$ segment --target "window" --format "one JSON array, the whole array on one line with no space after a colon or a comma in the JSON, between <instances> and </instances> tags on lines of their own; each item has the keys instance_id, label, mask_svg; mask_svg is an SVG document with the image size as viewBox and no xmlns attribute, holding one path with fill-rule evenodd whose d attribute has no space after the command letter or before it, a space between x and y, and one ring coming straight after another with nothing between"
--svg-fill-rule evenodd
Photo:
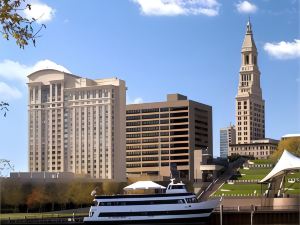
<instances>
[{"instance_id":1,"label":"window","mask_svg":"<svg viewBox=\"0 0 300 225\"><path fill-rule=\"evenodd\" d=\"M169 111L169 108L161 108L160 111L163 112Z\"/></svg>"},{"instance_id":2,"label":"window","mask_svg":"<svg viewBox=\"0 0 300 225\"><path fill-rule=\"evenodd\" d=\"M140 110L128 110L127 109L126 114L136 114L140 113Z\"/></svg>"},{"instance_id":3,"label":"window","mask_svg":"<svg viewBox=\"0 0 300 225\"><path fill-rule=\"evenodd\" d=\"M151 115L144 115L143 114L142 119L150 119L159 118L159 115L158 114L155 114Z\"/></svg>"},{"instance_id":4,"label":"window","mask_svg":"<svg viewBox=\"0 0 300 225\"><path fill-rule=\"evenodd\" d=\"M249 63L249 55L245 55L245 65L248 65Z\"/></svg>"},{"instance_id":5,"label":"window","mask_svg":"<svg viewBox=\"0 0 300 225\"><path fill-rule=\"evenodd\" d=\"M142 113L148 113L155 112L159 112L159 109L157 108L153 108L149 109L142 109Z\"/></svg>"}]
</instances>

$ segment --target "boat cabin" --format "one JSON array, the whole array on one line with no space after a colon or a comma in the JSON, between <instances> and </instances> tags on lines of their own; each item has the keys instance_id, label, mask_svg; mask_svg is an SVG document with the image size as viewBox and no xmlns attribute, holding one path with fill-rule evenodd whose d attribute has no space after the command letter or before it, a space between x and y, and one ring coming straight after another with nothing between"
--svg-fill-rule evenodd
<instances>
[{"instance_id":1,"label":"boat cabin","mask_svg":"<svg viewBox=\"0 0 300 225\"><path fill-rule=\"evenodd\" d=\"M186 186L183 182L182 184L182 181L178 183L174 183L174 180L176 179L171 179L171 183L167 186L166 193L166 194L175 193L188 193Z\"/></svg>"}]
</instances>

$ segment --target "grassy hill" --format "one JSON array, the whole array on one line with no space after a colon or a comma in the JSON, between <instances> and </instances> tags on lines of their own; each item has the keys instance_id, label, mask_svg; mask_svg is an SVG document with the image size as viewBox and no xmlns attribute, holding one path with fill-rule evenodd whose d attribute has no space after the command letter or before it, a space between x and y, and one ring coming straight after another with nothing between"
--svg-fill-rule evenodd
<instances>
[{"instance_id":1,"label":"grassy hill","mask_svg":"<svg viewBox=\"0 0 300 225\"><path fill-rule=\"evenodd\" d=\"M227 197L242 197L261 196L261 194L264 194L267 189L267 184L263 184L257 183L271 171L274 166L274 162L271 160L265 160L261 159L259 160L252 160L244 167L239 169L237 174L235 175L229 180L222 185L211 197L218 197L222 196ZM285 187L285 194L294 195L300 195L300 171L293 173L289 174L286 178Z\"/></svg>"}]
</instances>

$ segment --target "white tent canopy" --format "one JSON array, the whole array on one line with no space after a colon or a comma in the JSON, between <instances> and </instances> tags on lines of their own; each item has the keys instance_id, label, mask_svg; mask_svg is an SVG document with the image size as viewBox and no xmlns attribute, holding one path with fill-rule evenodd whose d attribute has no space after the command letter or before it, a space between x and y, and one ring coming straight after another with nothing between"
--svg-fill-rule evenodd
<instances>
[{"instance_id":1,"label":"white tent canopy","mask_svg":"<svg viewBox=\"0 0 300 225\"><path fill-rule=\"evenodd\" d=\"M123 190L127 190L125 191L132 190L137 190L158 189L165 189L167 188L163 186L151 181L140 181L136 182L130 185L123 188Z\"/></svg>"},{"instance_id":2,"label":"white tent canopy","mask_svg":"<svg viewBox=\"0 0 300 225\"><path fill-rule=\"evenodd\" d=\"M286 150L285 149L279 160L275 166L269 174L264 178L260 181L261 183L266 181L270 180L270 179L283 174L286 171L300 169L300 158L295 156Z\"/></svg>"}]
</instances>

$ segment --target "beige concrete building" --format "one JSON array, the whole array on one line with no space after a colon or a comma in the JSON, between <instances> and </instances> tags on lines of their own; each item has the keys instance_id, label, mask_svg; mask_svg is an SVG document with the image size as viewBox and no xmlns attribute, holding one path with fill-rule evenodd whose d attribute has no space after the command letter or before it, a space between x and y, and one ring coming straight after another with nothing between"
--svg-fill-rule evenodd
<instances>
[{"instance_id":1,"label":"beige concrete building","mask_svg":"<svg viewBox=\"0 0 300 225\"><path fill-rule=\"evenodd\" d=\"M76 174L88 175L92 178L98 178L120 180L125 180L125 121L126 91L125 82L116 78L92 80L56 70L47 69L32 73L28 76L29 80L28 84L29 92L28 106L29 126L29 170L33 172L38 171L61 172L72 172Z\"/></svg>"},{"instance_id":2,"label":"beige concrete building","mask_svg":"<svg viewBox=\"0 0 300 225\"><path fill-rule=\"evenodd\" d=\"M158 176L170 176L171 168L176 167L179 172L180 177L188 179L193 179L197 176L195 171L199 166L202 161L201 154L196 154L195 150L204 151L206 155L212 155L212 107L193 101L187 99L187 97L179 94L168 94L166 102L160 102L126 105L126 166L128 175L143 174Z\"/></svg>"},{"instance_id":3,"label":"beige concrete building","mask_svg":"<svg viewBox=\"0 0 300 225\"><path fill-rule=\"evenodd\" d=\"M260 85L260 72L258 66L258 52L254 40L250 21L248 21L247 25L241 53L241 63L239 79L238 93L236 97L236 144L230 144L228 156L236 154L240 155L251 156L255 158L267 158L276 149L278 142L277 140L265 139L265 103L262 97L262 91Z\"/></svg>"},{"instance_id":4,"label":"beige concrete building","mask_svg":"<svg viewBox=\"0 0 300 225\"><path fill-rule=\"evenodd\" d=\"M241 155L251 157L258 159L266 159L271 155L272 155L277 148L278 142L280 141L276 140L267 138L268 139L254 140L249 143L245 144L231 144L230 147L230 155Z\"/></svg>"}]
</instances>

